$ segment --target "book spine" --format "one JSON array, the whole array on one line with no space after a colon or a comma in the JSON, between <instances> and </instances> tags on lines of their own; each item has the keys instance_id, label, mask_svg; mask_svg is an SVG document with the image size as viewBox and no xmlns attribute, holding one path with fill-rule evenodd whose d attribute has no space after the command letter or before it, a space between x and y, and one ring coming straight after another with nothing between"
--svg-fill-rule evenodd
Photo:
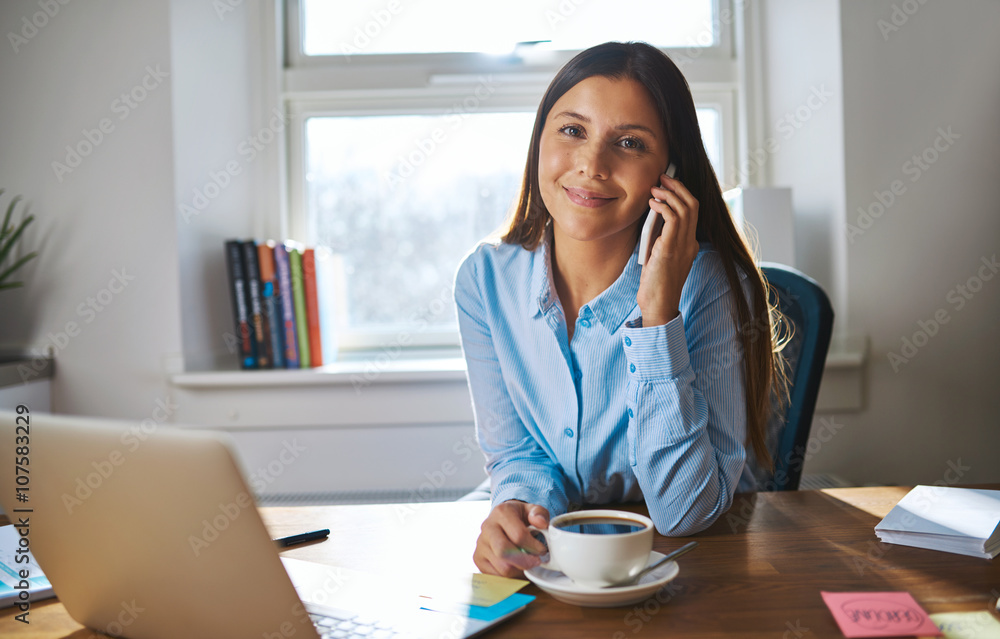
<instances>
[{"instance_id":1,"label":"book spine","mask_svg":"<svg viewBox=\"0 0 1000 639\"><path fill-rule=\"evenodd\" d=\"M269 241L258 245L258 259L261 276L261 293L264 314L265 336L269 343L269 353L274 368L285 368L283 339L282 335L282 313L276 276L274 258L275 242Z\"/></svg>"},{"instance_id":2,"label":"book spine","mask_svg":"<svg viewBox=\"0 0 1000 639\"><path fill-rule=\"evenodd\" d=\"M315 252L314 248L306 248L302 255L303 279L309 338L311 366L316 367L323 366L323 361L319 305L317 293L317 285Z\"/></svg>"},{"instance_id":3,"label":"book spine","mask_svg":"<svg viewBox=\"0 0 1000 639\"><path fill-rule=\"evenodd\" d=\"M272 368L272 361L268 351L269 345L264 326L260 290L260 276L257 243L251 239L243 243L245 273L249 297L250 323L252 327L258 364L258 368Z\"/></svg>"},{"instance_id":4,"label":"book spine","mask_svg":"<svg viewBox=\"0 0 1000 639\"><path fill-rule=\"evenodd\" d=\"M323 363L329 364L338 360L338 336L337 332L338 318L338 311L344 304L338 300L339 293L344 289L340 281L340 276L342 272L341 262L341 256L332 253L328 250L321 248L315 252L317 291L322 344Z\"/></svg>"},{"instance_id":5,"label":"book spine","mask_svg":"<svg viewBox=\"0 0 1000 639\"><path fill-rule=\"evenodd\" d=\"M297 249L291 247L288 251L291 269L292 287L295 311L295 322L299 348L299 368L309 368L311 364L307 318L305 304L305 293L304 291L301 252Z\"/></svg>"},{"instance_id":6,"label":"book spine","mask_svg":"<svg viewBox=\"0 0 1000 639\"><path fill-rule=\"evenodd\" d=\"M249 313L241 242L237 240L228 240L225 244L227 269L229 277L229 285L235 323L236 337L236 346L241 369L252 369L257 367L255 345L249 320Z\"/></svg>"},{"instance_id":7,"label":"book spine","mask_svg":"<svg viewBox=\"0 0 1000 639\"><path fill-rule=\"evenodd\" d=\"M282 332L285 349L285 368L299 368L299 351L296 330L296 324L289 252L284 245L278 244L275 248L275 257L279 294L281 304L283 328Z\"/></svg>"}]
</instances>

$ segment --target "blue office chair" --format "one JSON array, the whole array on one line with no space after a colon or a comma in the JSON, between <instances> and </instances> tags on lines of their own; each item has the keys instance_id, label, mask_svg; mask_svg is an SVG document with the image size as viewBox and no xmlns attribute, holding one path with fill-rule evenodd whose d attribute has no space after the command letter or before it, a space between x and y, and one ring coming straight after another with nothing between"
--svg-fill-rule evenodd
<instances>
[{"instance_id":1,"label":"blue office chair","mask_svg":"<svg viewBox=\"0 0 1000 639\"><path fill-rule=\"evenodd\" d=\"M749 460L760 490L797 490L800 482L811 424L832 332L834 314L828 296L815 281L799 271L785 265L764 262L759 265L769 285L769 297L784 316L786 324L784 329L792 334L780 355L785 359L789 396L783 406L776 400L771 404L775 409L767 425L767 446L774 461L773 471L759 467L751 454Z\"/></svg>"}]
</instances>

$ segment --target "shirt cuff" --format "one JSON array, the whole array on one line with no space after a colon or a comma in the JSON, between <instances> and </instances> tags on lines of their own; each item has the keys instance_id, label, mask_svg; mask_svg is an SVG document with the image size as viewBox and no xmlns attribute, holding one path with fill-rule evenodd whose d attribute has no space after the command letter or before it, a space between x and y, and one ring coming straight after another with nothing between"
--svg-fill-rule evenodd
<instances>
[{"instance_id":1,"label":"shirt cuff","mask_svg":"<svg viewBox=\"0 0 1000 639\"><path fill-rule=\"evenodd\" d=\"M689 354L684 330L683 315L679 315L666 324L647 328L643 327L641 317L626 323L622 339L630 376L637 380L671 379L676 377L690 365Z\"/></svg>"},{"instance_id":2,"label":"shirt cuff","mask_svg":"<svg viewBox=\"0 0 1000 639\"><path fill-rule=\"evenodd\" d=\"M560 499L556 492L551 490L546 494L542 494L528 487L515 484L508 484L497 487L491 495L491 509L506 501L517 500L525 503L543 506L548 510L550 518L554 517L567 511L568 503Z\"/></svg>"}]
</instances>

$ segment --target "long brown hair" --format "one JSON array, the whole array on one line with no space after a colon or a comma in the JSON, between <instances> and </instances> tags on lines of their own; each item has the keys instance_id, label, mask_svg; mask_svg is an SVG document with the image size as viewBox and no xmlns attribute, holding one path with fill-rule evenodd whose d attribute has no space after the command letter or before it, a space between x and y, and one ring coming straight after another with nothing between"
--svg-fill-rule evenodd
<instances>
[{"instance_id":1,"label":"long brown hair","mask_svg":"<svg viewBox=\"0 0 1000 639\"><path fill-rule=\"evenodd\" d=\"M676 176L699 201L696 237L699 242L709 242L720 255L736 308L735 321L744 355L745 391L748 430L747 437L758 464L769 469L773 463L766 445L767 422L771 408L772 385L782 377L780 362L775 353L775 311L768 303L766 283L743 236L737 229L723 199L718 180L704 148L691 91L681 72L668 56L651 45L639 42L608 42L583 51L567 63L554 78L545 93L537 111L519 197L502 240L533 251L542 240L550 216L542 200L537 177L541 135L550 111L559 98L581 81L592 76L633 80L644 86L655 103L665 131L671 160L677 167ZM746 275L751 286L751 305L747 303L740 281L740 271Z\"/></svg>"}]
</instances>

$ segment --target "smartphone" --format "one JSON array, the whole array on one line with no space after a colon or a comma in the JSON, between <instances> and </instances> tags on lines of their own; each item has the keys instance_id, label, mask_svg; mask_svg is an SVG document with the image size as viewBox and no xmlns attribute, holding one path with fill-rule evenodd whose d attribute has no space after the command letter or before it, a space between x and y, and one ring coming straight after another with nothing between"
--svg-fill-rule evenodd
<instances>
[{"instance_id":1,"label":"smartphone","mask_svg":"<svg viewBox=\"0 0 1000 639\"><path fill-rule=\"evenodd\" d=\"M649 209L640 236L640 241L638 253L638 263L643 266L646 262L654 242L654 233L657 228L656 221L660 216ZM674 164L670 163L665 172L667 176L673 178L677 169Z\"/></svg>"}]
</instances>

